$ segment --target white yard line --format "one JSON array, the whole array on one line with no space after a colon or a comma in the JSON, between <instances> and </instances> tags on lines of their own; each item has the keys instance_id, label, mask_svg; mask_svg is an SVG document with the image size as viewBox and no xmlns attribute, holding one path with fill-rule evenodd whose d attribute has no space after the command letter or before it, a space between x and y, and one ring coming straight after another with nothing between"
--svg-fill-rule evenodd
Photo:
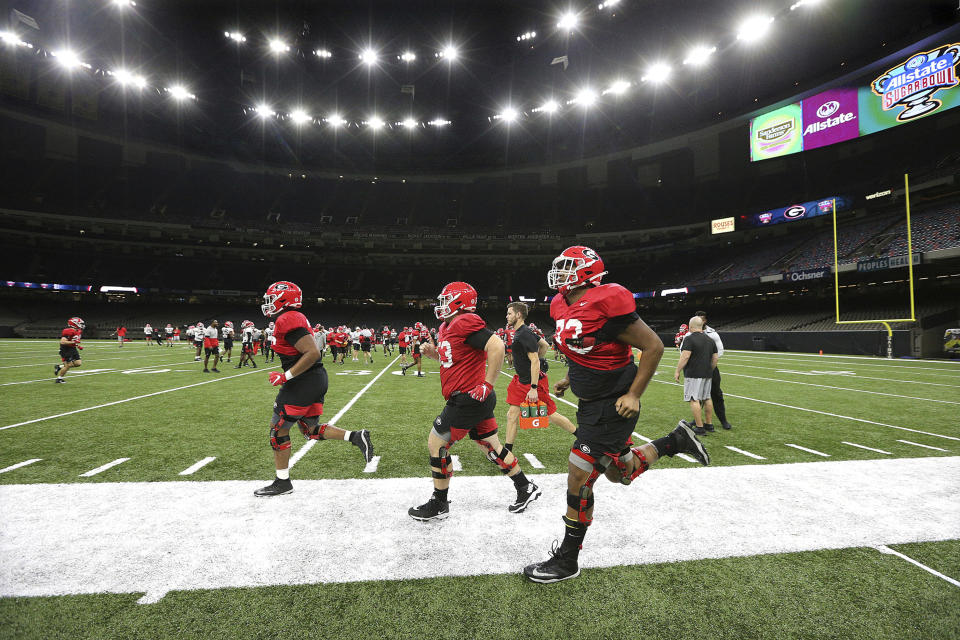
<instances>
[{"instance_id":1,"label":"white yard line","mask_svg":"<svg viewBox=\"0 0 960 640\"><path fill-rule=\"evenodd\" d=\"M430 478L298 480L296 493L276 499L256 499L251 492L261 483L245 481L112 482L0 485L0 504L30 506L6 510L0 524L0 597L28 597L96 593L138 593L154 601L168 591L415 579L455 575L519 574L524 565L547 558L551 541L563 532L559 518L566 506L566 474L540 474L536 481L544 495L521 515L506 510L515 494L512 484L484 476L455 477L449 519L439 523L416 523L406 513L430 487ZM628 487L605 482L597 487L598 513L580 556L581 568L604 567L960 539L960 502L956 498L956 479L960 473L960 457L924 457L805 463L651 469ZM338 544L315 545L295 562L277 562L274 553L278 523L289 539L328 539ZM435 562L437 537L458 540L458 562ZM636 515L669 503L653 523L638 521ZM703 487L723 487L722 501L703 492ZM24 539L44 553L23 553ZM500 540L496 554L488 553L490 539ZM704 531L722 531L724 535L702 536Z\"/></svg>"},{"instance_id":2,"label":"white yard line","mask_svg":"<svg viewBox=\"0 0 960 640\"><path fill-rule=\"evenodd\" d=\"M459 455L451 455L451 467L453 471L462 471L463 469L461 461Z\"/></svg>"},{"instance_id":3,"label":"white yard line","mask_svg":"<svg viewBox=\"0 0 960 640\"><path fill-rule=\"evenodd\" d=\"M534 454L530 453L523 453L524 457L529 463L532 468L537 469L544 469L545 467Z\"/></svg>"},{"instance_id":4,"label":"white yard line","mask_svg":"<svg viewBox=\"0 0 960 640\"><path fill-rule=\"evenodd\" d=\"M84 412L134 401L137 400L164 394L178 391L203 385L215 383L264 371L268 371L274 367L263 368L248 372L208 380L201 382L133 397L89 407L44 417L0 427L0 431L26 425Z\"/></svg>"},{"instance_id":5,"label":"white yard line","mask_svg":"<svg viewBox=\"0 0 960 640\"><path fill-rule=\"evenodd\" d=\"M152 354L139 356L102 358L96 355L92 357L86 353L81 353L81 359L87 361L87 366L95 366L102 362L117 360L123 360L127 361L141 358L154 357ZM48 367L52 369L53 365L58 363L59 357L55 351L50 355L44 357L44 361L39 363L34 363L14 365L0 366L0 369L32 367ZM188 357L189 354L180 354L170 353L169 355L175 357ZM133 367L124 367L127 368L135 368Z\"/></svg>"},{"instance_id":6,"label":"white yard line","mask_svg":"<svg viewBox=\"0 0 960 640\"><path fill-rule=\"evenodd\" d=\"M785 446L791 447L800 450L820 456L825 457L832 457L828 454L815 450L804 447L794 444L789 443L785 443Z\"/></svg>"},{"instance_id":7,"label":"white yard line","mask_svg":"<svg viewBox=\"0 0 960 640\"><path fill-rule=\"evenodd\" d=\"M725 445L727 449L751 458L759 460L765 460L766 458L750 452L740 449L736 447Z\"/></svg>"},{"instance_id":8,"label":"white yard line","mask_svg":"<svg viewBox=\"0 0 960 640\"><path fill-rule=\"evenodd\" d=\"M933 450L944 452L948 452L949 450L933 446L917 443L911 441L903 440L898 439L897 441L903 443L915 446Z\"/></svg>"},{"instance_id":9,"label":"white yard line","mask_svg":"<svg viewBox=\"0 0 960 640\"><path fill-rule=\"evenodd\" d=\"M956 580L941 573L903 554L884 545L878 545L875 548L882 553L897 556L924 570L933 575L940 578L957 587L960 587L960 581Z\"/></svg>"},{"instance_id":10,"label":"white yard line","mask_svg":"<svg viewBox=\"0 0 960 640\"><path fill-rule=\"evenodd\" d=\"M381 456L373 456L370 462L366 464L365 468L363 470L364 474L365 473L371 474L376 472L378 468L379 463L381 459Z\"/></svg>"},{"instance_id":11,"label":"white yard line","mask_svg":"<svg viewBox=\"0 0 960 640\"><path fill-rule=\"evenodd\" d=\"M211 457L206 457L184 470L179 473L180 476L184 476L191 475L200 469L216 459L216 457L210 456Z\"/></svg>"},{"instance_id":12,"label":"white yard line","mask_svg":"<svg viewBox=\"0 0 960 640\"><path fill-rule=\"evenodd\" d=\"M24 467L42 460L43 459L31 459L0 469L0 473L4 473L20 468Z\"/></svg>"},{"instance_id":13,"label":"white yard line","mask_svg":"<svg viewBox=\"0 0 960 640\"><path fill-rule=\"evenodd\" d=\"M840 441L844 444L855 447L887 455L892 455L891 453L883 450L874 448L859 444L846 441Z\"/></svg>"},{"instance_id":14,"label":"white yard line","mask_svg":"<svg viewBox=\"0 0 960 640\"><path fill-rule=\"evenodd\" d=\"M366 385L332 418L328 422L329 425L335 425L339 420L373 384L399 359L398 355L394 360L389 363ZM319 440L308 440L305 444L291 456L288 466L288 469L293 467Z\"/></svg>"},{"instance_id":15,"label":"white yard line","mask_svg":"<svg viewBox=\"0 0 960 640\"><path fill-rule=\"evenodd\" d=\"M72 373L65 379L72 380L76 378L86 377L94 375L100 375L110 373L121 374L125 371L144 371L164 367L176 366L195 363L192 361L188 361L141 366L123 369L113 369L86 371L81 371L77 373ZM22 385L24 384L42 382L50 382L54 380L56 375L49 376L51 377L25 381L12 382L0 384L0 386Z\"/></svg>"},{"instance_id":16,"label":"white yard line","mask_svg":"<svg viewBox=\"0 0 960 640\"><path fill-rule=\"evenodd\" d=\"M770 405L844 419L902 430L956 441L960 441L960 437L956 437L928 432L910 428L894 425L822 411L773 402L750 397L732 394L725 392L723 396L747 400ZM652 381L673 386L681 386L676 383L657 380Z\"/></svg>"},{"instance_id":17,"label":"white yard line","mask_svg":"<svg viewBox=\"0 0 960 640\"><path fill-rule=\"evenodd\" d=\"M913 368L906 365L899 365L887 364L887 359L874 356L863 356L836 354L821 354L790 352L760 352L748 350L738 350L726 349L725 352L739 355L759 357L764 357L764 353L776 357L794 359L840 359L873 361L876 366L883 366ZM960 366L948 361L928 359L916 359L908 361L945 365L941 368L930 368L937 370L950 370L949 366L960 370ZM895 362L906 362L896 358Z\"/></svg>"},{"instance_id":18,"label":"white yard line","mask_svg":"<svg viewBox=\"0 0 960 640\"><path fill-rule=\"evenodd\" d=\"M123 457L112 461L101 466L81 474L80 473L80 477L91 477L111 468L118 465L131 459L128 457Z\"/></svg>"}]
</instances>

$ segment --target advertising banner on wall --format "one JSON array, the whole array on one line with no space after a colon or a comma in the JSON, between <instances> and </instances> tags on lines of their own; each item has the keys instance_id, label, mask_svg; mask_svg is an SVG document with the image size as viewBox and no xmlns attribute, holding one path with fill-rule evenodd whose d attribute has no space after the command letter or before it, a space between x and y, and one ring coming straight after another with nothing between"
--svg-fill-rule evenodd
<instances>
[{"instance_id":1,"label":"advertising banner on wall","mask_svg":"<svg viewBox=\"0 0 960 640\"><path fill-rule=\"evenodd\" d=\"M846 196L837 196L769 210L765 212L751 216L743 216L752 226L766 226L805 219L823 215L832 214L834 201L836 201L837 212L847 211L852 205L852 199Z\"/></svg>"},{"instance_id":2,"label":"advertising banner on wall","mask_svg":"<svg viewBox=\"0 0 960 640\"><path fill-rule=\"evenodd\" d=\"M802 150L802 120L801 103L797 102L754 118L751 122L751 160L756 161L796 153Z\"/></svg>"},{"instance_id":3,"label":"advertising banner on wall","mask_svg":"<svg viewBox=\"0 0 960 640\"><path fill-rule=\"evenodd\" d=\"M841 88L827 91L802 101L802 121L804 126L802 140L803 149L808 150L829 145L858 137L860 133L858 115L858 91L854 88Z\"/></svg>"},{"instance_id":4,"label":"advertising banner on wall","mask_svg":"<svg viewBox=\"0 0 960 640\"><path fill-rule=\"evenodd\" d=\"M733 232L735 229L735 218L731 216L726 218L716 219L711 221L711 234L715 234Z\"/></svg>"}]
</instances>

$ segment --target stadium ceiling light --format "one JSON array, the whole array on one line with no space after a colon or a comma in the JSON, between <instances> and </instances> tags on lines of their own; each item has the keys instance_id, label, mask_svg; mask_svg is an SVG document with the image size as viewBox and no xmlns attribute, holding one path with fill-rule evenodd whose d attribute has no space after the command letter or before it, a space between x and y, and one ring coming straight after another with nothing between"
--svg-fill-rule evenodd
<instances>
[{"instance_id":1,"label":"stadium ceiling light","mask_svg":"<svg viewBox=\"0 0 960 640\"><path fill-rule=\"evenodd\" d=\"M436 118L436 119L429 121L427 124L431 126L440 127L446 126L451 124L451 121L441 118Z\"/></svg>"},{"instance_id":2,"label":"stadium ceiling light","mask_svg":"<svg viewBox=\"0 0 960 640\"><path fill-rule=\"evenodd\" d=\"M418 123L414 118L409 117L403 120L401 124L406 128L412 129L416 127Z\"/></svg>"},{"instance_id":3,"label":"stadium ceiling light","mask_svg":"<svg viewBox=\"0 0 960 640\"><path fill-rule=\"evenodd\" d=\"M224 32L225 37L232 40L237 43L241 43L246 42L246 38L241 32L237 31L231 32Z\"/></svg>"},{"instance_id":4,"label":"stadium ceiling light","mask_svg":"<svg viewBox=\"0 0 960 640\"><path fill-rule=\"evenodd\" d=\"M372 66L376 64L378 60L377 52L370 48L368 48L363 50L359 56L360 60L365 64L369 66Z\"/></svg>"},{"instance_id":5,"label":"stadium ceiling light","mask_svg":"<svg viewBox=\"0 0 960 640\"><path fill-rule=\"evenodd\" d=\"M511 107L507 107L497 116L500 120L509 124L517 120L519 114L517 110Z\"/></svg>"},{"instance_id":6,"label":"stadium ceiling light","mask_svg":"<svg viewBox=\"0 0 960 640\"><path fill-rule=\"evenodd\" d=\"M107 72L111 75L116 78L119 83L123 86L133 86L139 89L145 88L147 83L144 77L133 73L125 69L118 69L118 70Z\"/></svg>"},{"instance_id":7,"label":"stadium ceiling light","mask_svg":"<svg viewBox=\"0 0 960 640\"><path fill-rule=\"evenodd\" d=\"M620 0L606 0L598 5L598 10L609 9L614 7L619 4Z\"/></svg>"},{"instance_id":8,"label":"stadium ceiling light","mask_svg":"<svg viewBox=\"0 0 960 640\"><path fill-rule=\"evenodd\" d=\"M412 62L416 60L416 54L411 51L405 51L401 56L400 54L399 59L403 61L408 63Z\"/></svg>"},{"instance_id":9,"label":"stadium ceiling light","mask_svg":"<svg viewBox=\"0 0 960 640\"><path fill-rule=\"evenodd\" d=\"M271 52L276 53L282 53L290 51L290 47L282 40L278 38L273 38L269 40L268 46Z\"/></svg>"},{"instance_id":10,"label":"stadium ceiling light","mask_svg":"<svg viewBox=\"0 0 960 640\"><path fill-rule=\"evenodd\" d=\"M254 110L258 115L262 119L266 119L272 116L276 115L272 108L268 104L262 103L255 106Z\"/></svg>"},{"instance_id":11,"label":"stadium ceiling light","mask_svg":"<svg viewBox=\"0 0 960 640\"><path fill-rule=\"evenodd\" d=\"M76 53L68 49L59 50L51 52L51 55L55 57L60 65L66 69L72 70L82 66L90 69L90 65L81 61Z\"/></svg>"},{"instance_id":12,"label":"stadium ceiling light","mask_svg":"<svg viewBox=\"0 0 960 640\"><path fill-rule=\"evenodd\" d=\"M551 99L544 103L539 107L534 110L540 112L550 114L555 113L559 108L559 104L555 100Z\"/></svg>"},{"instance_id":13,"label":"stadium ceiling light","mask_svg":"<svg viewBox=\"0 0 960 640\"><path fill-rule=\"evenodd\" d=\"M19 37L15 32L9 31L0 31L0 40L5 44L12 46L24 46L29 48L33 48L33 45L23 41Z\"/></svg>"},{"instance_id":14,"label":"stadium ceiling light","mask_svg":"<svg viewBox=\"0 0 960 640\"><path fill-rule=\"evenodd\" d=\"M535 39L537 35L535 31L529 31L524 33L517 36L516 39L518 42Z\"/></svg>"},{"instance_id":15,"label":"stadium ceiling light","mask_svg":"<svg viewBox=\"0 0 960 640\"><path fill-rule=\"evenodd\" d=\"M712 55L716 52L717 48L716 46L699 45L692 48L688 53L686 57L683 61L683 65L701 66L707 63Z\"/></svg>"},{"instance_id":16,"label":"stadium ceiling light","mask_svg":"<svg viewBox=\"0 0 960 640\"><path fill-rule=\"evenodd\" d=\"M113 0L113 4L117 7L123 9L129 7L135 7L137 3L133 0Z\"/></svg>"},{"instance_id":17,"label":"stadium ceiling light","mask_svg":"<svg viewBox=\"0 0 960 640\"><path fill-rule=\"evenodd\" d=\"M311 120L311 116L302 109L298 108L293 110L290 114L291 119L295 124L300 125L305 123Z\"/></svg>"},{"instance_id":18,"label":"stadium ceiling light","mask_svg":"<svg viewBox=\"0 0 960 640\"><path fill-rule=\"evenodd\" d=\"M789 8L792 11L802 6L814 6L820 4L822 0L799 0Z\"/></svg>"},{"instance_id":19,"label":"stadium ceiling light","mask_svg":"<svg viewBox=\"0 0 960 640\"><path fill-rule=\"evenodd\" d=\"M617 80L612 83L608 88L603 91L604 94L622 95L631 87L631 83L625 80Z\"/></svg>"},{"instance_id":20,"label":"stadium ceiling light","mask_svg":"<svg viewBox=\"0 0 960 640\"><path fill-rule=\"evenodd\" d=\"M331 114L326 117L325 121L333 127L338 127L347 123L340 115L335 113L336 114Z\"/></svg>"},{"instance_id":21,"label":"stadium ceiling light","mask_svg":"<svg viewBox=\"0 0 960 640\"><path fill-rule=\"evenodd\" d=\"M385 126L385 121L378 116L374 115L365 123L373 130L379 130Z\"/></svg>"},{"instance_id":22,"label":"stadium ceiling light","mask_svg":"<svg viewBox=\"0 0 960 640\"><path fill-rule=\"evenodd\" d=\"M570 32L574 30L579 25L579 17L574 12L568 12L563 14L557 24L558 29Z\"/></svg>"},{"instance_id":23,"label":"stadium ceiling light","mask_svg":"<svg viewBox=\"0 0 960 640\"><path fill-rule=\"evenodd\" d=\"M196 99L196 96L188 91L183 85L174 85L165 89L174 99L180 101L190 99Z\"/></svg>"},{"instance_id":24,"label":"stadium ceiling light","mask_svg":"<svg viewBox=\"0 0 960 640\"><path fill-rule=\"evenodd\" d=\"M760 15L755 15L744 20L740 25L738 30L737 39L746 42L754 42L760 39L767 34L774 19L772 16Z\"/></svg>"},{"instance_id":25,"label":"stadium ceiling light","mask_svg":"<svg viewBox=\"0 0 960 640\"><path fill-rule=\"evenodd\" d=\"M597 95L595 91L589 88L584 88L579 91L571 102L579 105L585 108L592 106L597 101Z\"/></svg>"},{"instance_id":26,"label":"stadium ceiling light","mask_svg":"<svg viewBox=\"0 0 960 640\"><path fill-rule=\"evenodd\" d=\"M656 83L665 82L671 74L672 70L668 64L661 62L652 64L648 67L646 73L641 80Z\"/></svg>"},{"instance_id":27,"label":"stadium ceiling light","mask_svg":"<svg viewBox=\"0 0 960 640\"><path fill-rule=\"evenodd\" d=\"M332 51L325 49L318 49L314 51L315 55L323 59L327 59L332 58Z\"/></svg>"},{"instance_id":28,"label":"stadium ceiling light","mask_svg":"<svg viewBox=\"0 0 960 640\"><path fill-rule=\"evenodd\" d=\"M452 63L457 59L459 55L459 51L454 45L448 45L436 53L434 57L441 58Z\"/></svg>"}]
</instances>

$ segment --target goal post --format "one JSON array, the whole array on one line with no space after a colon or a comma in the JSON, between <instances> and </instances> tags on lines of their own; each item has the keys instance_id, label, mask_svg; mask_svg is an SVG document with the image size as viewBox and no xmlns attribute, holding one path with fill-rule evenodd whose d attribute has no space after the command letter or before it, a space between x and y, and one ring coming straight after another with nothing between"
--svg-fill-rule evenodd
<instances>
[{"instance_id":1,"label":"goal post","mask_svg":"<svg viewBox=\"0 0 960 640\"><path fill-rule=\"evenodd\" d=\"M872 319L868 320L840 320L839 279L839 265L837 223L836 198L832 201L833 209L834 280L836 324L840 325L863 324L882 324L887 330L887 357L892 359L893 332L890 323L895 322L916 322L914 289L912 237L909 186L909 174L904 173L904 188L906 212L908 282L910 314L909 318Z\"/></svg>"}]
</instances>

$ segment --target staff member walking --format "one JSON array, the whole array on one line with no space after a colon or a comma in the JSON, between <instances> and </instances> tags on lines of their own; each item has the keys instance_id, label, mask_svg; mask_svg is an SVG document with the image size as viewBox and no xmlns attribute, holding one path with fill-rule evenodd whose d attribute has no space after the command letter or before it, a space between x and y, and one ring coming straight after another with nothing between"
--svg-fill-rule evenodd
<instances>
[{"instance_id":1,"label":"staff member walking","mask_svg":"<svg viewBox=\"0 0 960 640\"><path fill-rule=\"evenodd\" d=\"M721 382L721 375L718 366L712 370L711 398L715 414L724 429L728 430L733 427L726 419L724 396L720 386ZM717 350L718 358L724 356L724 347L718 333L711 327L707 325L707 315L705 311L698 311L696 315L703 321L703 333L715 343Z\"/></svg>"},{"instance_id":2,"label":"staff member walking","mask_svg":"<svg viewBox=\"0 0 960 640\"><path fill-rule=\"evenodd\" d=\"M712 371L716 366L718 358L716 345L703 332L703 322L697 315L689 321L689 332L681 344L681 356L675 369L675 380L678 381L682 370L684 377L684 400L689 403L694 419L695 426L689 425L698 436L715 430L712 424L713 407L710 395L712 380Z\"/></svg>"}]
</instances>

